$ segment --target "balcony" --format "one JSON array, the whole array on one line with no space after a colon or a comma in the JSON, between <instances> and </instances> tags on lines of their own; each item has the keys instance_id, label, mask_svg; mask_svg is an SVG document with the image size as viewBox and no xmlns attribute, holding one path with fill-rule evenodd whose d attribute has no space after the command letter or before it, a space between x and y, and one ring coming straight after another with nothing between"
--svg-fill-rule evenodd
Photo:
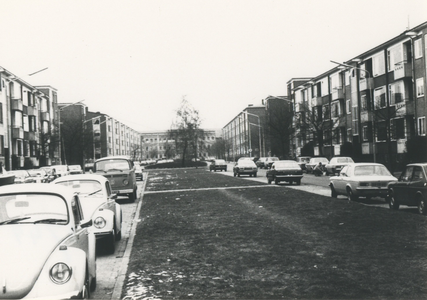
<instances>
[{"instance_id":1,"label":"balcony","mask_svg":"<svg viewBox=\"0 0 427 300\"><path fill-rule=\"evenodd\" d=\"M36 116L37 112L37 109L36 108L32 106L28 106L27 109L27 115L32 116Z\"/></svg>"},{"instance_id":2,"label":"balcony","mask_svg":"<svg viewBox=\"0 0 427 300\"><path fill-rule=\"evenodd\" d=\"M374 88L373 87L373 78L363 78L359 80L359 87L360 91L363 91Z\"/></svg>"},{"instance_id":3,"label":"balcony","mask_svg":"<svg viewBox=\"0 0 427 300\"><path fill-rule=\"evenodd\" d=\"M41 120L44 121L50 121L50 116L49 112L41 112Z\"/></svg>"},{"instance_id":4,"label":"balcony","mask_svg":"<svg viewBox=\"0 0 427 300\"><path fill-rule=\"evenodd\" d=\"M343 90L342 88L334 88L332 92L332 100L344 99L344 95Z\"/></svg>"},{"instance_id":5,"label":"balcony","mask_svg":"<svg viewBox=\"0 0 427 300\"><path fill-rule=\"evenodd\" d=\"M22 99L12 99L12 110L21 111L23 111L23 103Z\"/></svg>"},{"instance_id":6,"label":"balcony","mask_svg":"<svg viewBox=\"0 0 427 300\"><path fill-rule=\"evenodd\" d=\"M402 78L411 77L412 75L412 67L411 63L405 62L406 61L395 64L394 71L394 79L396 80Z\"/></svg>"},{"instance_id":7,"label":"balcony","mask_svg":"<svg viewBox=\"0 0 427 300\"><path fill-rule=\"evenodd\" d=\"M24 138L25 140L34 141L36 140L36 133L34 132L25 132L24 130Z\"/></svg>"},{"instance_id":8,"label":"balcony","mask_svg":"<svg viewBox=\"0 0 427 300\"><path fill-rule=\"evenodd\" d=\"M15 128L13 128L12 133L12 138L17 139L24 139L24 132L23 128L19 127Z\"/></svg>"},{"instance_id":9,"label":"balcony","mask_svg":"<svg viewBox=\"0 0 427 300\"><path fill-rule=\"evenodd\" d=\"M323 105L322 104L322 97L320 96L316 96L312 97L311 101L311 105L312 107L317 106Z\"/></svg>"}]
</instances>

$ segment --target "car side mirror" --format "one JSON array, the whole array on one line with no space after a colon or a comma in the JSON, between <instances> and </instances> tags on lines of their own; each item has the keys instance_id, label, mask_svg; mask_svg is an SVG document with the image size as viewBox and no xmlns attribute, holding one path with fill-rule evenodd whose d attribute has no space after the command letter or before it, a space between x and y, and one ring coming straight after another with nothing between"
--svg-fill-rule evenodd
<instances>
[{"instance_id":1,"label":"car side mirror","mask_svg":"<svg viewBox=\"0 0 427 300\"><path fill-rule=\"evenodd\" d=\"M110 196L110 198L116 200L118 196L117 193L112 193Z\"/></svg>"},{"instance_id":2,"label":"car side mirror","mask_svg":"<svg viewBox=\"0 0 427 300\"><path fill-rule=\"evenodd\" d=\"M89 221L82 220L80 224L81 227L84 228L91 227L93 224L93 222L91 218Z\"/></svg>"}]
</instances>

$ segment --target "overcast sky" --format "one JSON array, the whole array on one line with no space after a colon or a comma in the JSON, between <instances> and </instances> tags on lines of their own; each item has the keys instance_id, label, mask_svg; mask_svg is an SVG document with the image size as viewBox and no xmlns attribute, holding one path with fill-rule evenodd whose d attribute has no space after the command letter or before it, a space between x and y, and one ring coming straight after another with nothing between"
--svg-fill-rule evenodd
<instances>
[{"instance_id":1,"label":"overcast sky","mask_svg":"<svg viewBox=\"0 0 427 300\"><path fill-rule=\"evenodd\" d=\"M168 130L184 96L200 113L203 128L219 130L249 104L257 105L269 95L286 95L286 82L293 77L314 77L334 67L330 60L343 62L352 58L398 35L407 29L427 21L427 0L421 0L261 0L257 1L245 0L238 1L228 0L205 1L199 0L143 1L108 0L76 1L18 1L0 0L0 65L33 85L50 85L58 89L59 102L75 102L83 99L90 110L103 112L139 131ZM27 75L45 68L49 69L31 76Z\"/></svg>"}]
</instances>

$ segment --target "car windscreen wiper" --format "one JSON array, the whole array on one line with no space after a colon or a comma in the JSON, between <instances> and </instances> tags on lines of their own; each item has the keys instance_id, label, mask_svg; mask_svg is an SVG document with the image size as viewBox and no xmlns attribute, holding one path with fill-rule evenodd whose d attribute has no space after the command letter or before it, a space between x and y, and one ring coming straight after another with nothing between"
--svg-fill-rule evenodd
<instances>
[{"instance_id":1,"label":"car windscreen wiper","mask_svg":"<svg viewBox=\"0 0 427 300\"><path fill-rule=\"evenodd\" d=\"M16 218L8 220L1 222L0 221L0 225L11 224L24 220L31 218L32 217L19 217L21 218Z\"/></svg>"},{"instance_id":2,"label":"car windscreen wiper","mask_svg":"<svg viewBox=\"0 0 427 300\"><path fill-rule=\"evenodd\" d=\"M103 190L100 189L95 191L91 193L90 193L85 196L86 197L93 195Z\"/></svg>"},{"instance_id":3,"label":"car windscreen wiper","mask_svg":"<svg viewBox=\"0 0 427 300\"><path fill-rule=\"evenodd\" d=\"M38 220L32 223L35 223L33 224L42 223L55 223L62 222L66 222L68 221L64 219L50 218L46 218L48 219L44 219Z\"/></svg>"}]
</instances>

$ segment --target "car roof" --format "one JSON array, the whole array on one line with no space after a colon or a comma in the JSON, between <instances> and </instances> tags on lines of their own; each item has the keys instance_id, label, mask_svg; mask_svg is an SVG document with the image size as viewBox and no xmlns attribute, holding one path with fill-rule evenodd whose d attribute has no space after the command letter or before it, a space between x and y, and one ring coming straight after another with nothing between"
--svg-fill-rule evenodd
<instances>
[{"instance_id":1,"label":"car roof","mask_svg":"<svg viewBox=\"0 0 427 300\"><path fill-rule=\"evenodd\" d=\"M27 193L46 193L57 194L62 196L66 199L68 199L74 195L74 191L70 188L62 186L44 183L33 183L31 184L14 184L2 186L0 188L0 195L3 194Z\"/></svg>"},{"instance_id":2,"label":"car roof","mask_svg":"<svg viewBox=\"0 0 427 300\"><path fill-rule=\"evenodd\" d=\"M104 157L96 160L95 163L101 161L116 159L121 159L132 160L129 157L125 156L106 156L108 157Z\"/></svg>"},{"instance_id":3,"label":"car roof","mask_svg":"<svg viewBox=\"0 0 427 300\"><path fill-rule=\"evenodd\" d=\"M420 166L427 167L427 163L425 162L421 162L423 163L412 163L406 165L408 166Z\"/></svg>"},{"instance_id":4,"label":"car roof","mask_svg":"<svg viewBox=\"0 0 427 300\"><path fill-rule=\"evenodd\" d=\"M371 165L384 166L383 164L371 162L360 162L358 163L351 163L347 165L350 166L369 166Z\"/></svg>"},{"instance_id":5,"label":"car roof","mask_svg":"<svg viewBox=\"0 0 427 300\"><path fill-rule=\"evenodd\" d=\"M75 180L93 180L98 181L102 183L109 180L107 178L101 175L93 174L77 174L73 175L69 175L55 179L52 183L56 183L61 182Z\"/></svg>"}]
</instances>

